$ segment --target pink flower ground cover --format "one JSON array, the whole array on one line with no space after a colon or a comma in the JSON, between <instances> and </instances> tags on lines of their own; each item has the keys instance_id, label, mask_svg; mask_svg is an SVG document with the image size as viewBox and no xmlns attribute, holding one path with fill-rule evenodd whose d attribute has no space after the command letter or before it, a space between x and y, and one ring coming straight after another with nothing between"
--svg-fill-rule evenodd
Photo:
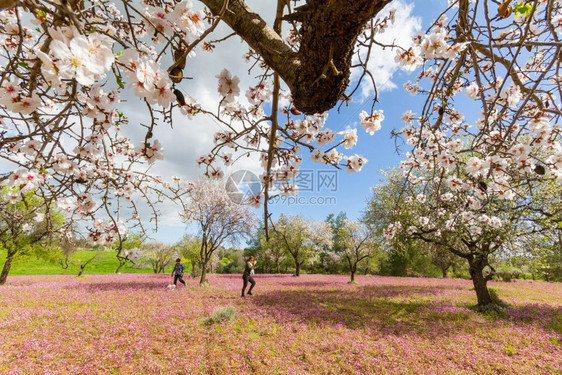
<instances>
[{"instance_id":1,"label":"pink flower ground cover","mask_svg":"<svg viewBox=\"0 0 562 375\"><path fill-rule=\"evenodd\" d=\"M402 278L358 276L359 285L349 285L347 276L306 275L296 278L286 275L256 275L257 285L253 296L240 299L241 275L210 275L211 287L200 288L195 280L188 280L188 287L168 290L169 276L142 274L76 277L72 276L12 276L0 290L0 373L15 374L191 374L379 374L386 373L409 374L560 374L562 370L562 284L524 281L490 284L509 305L502 314L480 314L470 308L476 301L469 280ZM203 324L203 320L216 308L229 305L236 307L236 315L231 321L211 325Z\"/></svg>"}]
</instances>

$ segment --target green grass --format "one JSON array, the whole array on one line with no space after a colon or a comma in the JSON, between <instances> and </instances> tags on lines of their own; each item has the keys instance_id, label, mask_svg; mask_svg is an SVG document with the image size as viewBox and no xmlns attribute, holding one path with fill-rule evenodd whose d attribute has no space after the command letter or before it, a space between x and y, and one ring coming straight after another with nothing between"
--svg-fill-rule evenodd
<instances>
[{"instance_id":1,"label":"green grass","mask_svg":"<svg viewBox=\"0 0 562 375\"><path fill-rule=\"evenodd\" d=\"M114 251L94 250L78 250L70 257L69 266L65 271L61 265L53 261L50 262L33 256L17 256L12 263L9 275L49 275L76 274L80 271L80 266L96 254L96 258L87 265L83 274L109 274L114 273L119 264ZM140 259L135 266L129 262L121 268L120 273L153 273L152 268ZM0 248L0 269L3 265L6 258L6 251ZM172 268L168 267L165 272L171 272Z\"/></svg>"}]
</instances>

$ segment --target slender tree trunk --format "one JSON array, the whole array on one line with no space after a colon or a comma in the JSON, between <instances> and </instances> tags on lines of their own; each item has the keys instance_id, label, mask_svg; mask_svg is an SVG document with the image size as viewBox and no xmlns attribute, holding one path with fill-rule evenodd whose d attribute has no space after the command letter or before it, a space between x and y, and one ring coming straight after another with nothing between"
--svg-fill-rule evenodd
<instances>
[{"instance_id":1,"label":"slender tree trunk","mask_svg":"<svg viewBox=\"0 0 562 375\"><path fill-rule=\"evenodd\" d=\"M0 285L6 284L5 283L11 267L12 261L13 256L15 255L15 251L13 252L8 251L8 253L2 271L0 275Z\"/></svg>"},{"instance_id":2,"label":"slender tree trunk","mask_svg":"<svg viewBox=\"0 0 562 375\"><path fill-rule=\"evenodd\" d=\"M483 259L477 257L473 259L469 259L469 270L477 297L478 302L478 306L487 306L493 302L487 287L487 278L483 274L483 270L488 263Z\"/></svg>"},{"instance_id":3,"label":"slender tree trunk","mask_svg":"<svg viewBox=\"0 0 562 375\"><path fill-rule=\"evenodd\" d=\"M355 279L356 268L352 268L350 274L350 282L354 283Z\"/></svg>"},{"instance_id":4,"label":"slender tree trunk","mask_svg":"<svg viewBox=\"0 0 562 375\"><path fill-rule=\"evenodd\" d=\"M119 259L119 264L115 272L115 274L118 274L119 273L121 268L125 265L126 262L123 262L123 261Z\"/></svg>"},{"instance_id":5,"label":"slender tree trunk","mask_svg":"<svg viewBox=\"0 0 562 375\"><path fill-rule=\"evenodd\" d=\"M301 266L299 262L297 261L295 261L295 268L296 266L295 272L295 276L300 276L300 266Z\"/></svg>"},{"instance_id":6,"label":"slender tree trunk","mask_svg":"<svg viewBox=\"0 0 562 375\"><path fill-rule=\"evenodd\" d=\"M80 265L80 270L77 275L77 277L83 276L82 275L85 269L85 265Z\"/></svg>"},{"instance_id":7,"label":"slender tree trunk","mask_svg":"<svg viewBox=\"0 0 562 375\"><path fill-rule=\"evenodd\" d=\"M447 277L447 273L448 267L446 268L441 268L442 272L442 277L445 278Z\"/></svg>"}]
</instances>

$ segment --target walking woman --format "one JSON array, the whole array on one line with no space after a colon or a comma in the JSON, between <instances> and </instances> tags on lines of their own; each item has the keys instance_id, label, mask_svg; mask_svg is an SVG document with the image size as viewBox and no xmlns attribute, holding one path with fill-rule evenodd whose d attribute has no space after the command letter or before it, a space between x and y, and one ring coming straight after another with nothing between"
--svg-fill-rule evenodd
<instances>
[{"instance_id":1,"label":"walking woman","mask_svg":"<svg viewBox=\"0 0 562 375\"><path fill-rule=\"evenodd\" d=\"M176 258L176 263L173 270L171 275L174 279L173 283L177 286L177 282L178 280L185 286L187 286L184 280L183 279L184 270L184 266L181 262L181 258Z\"/></svg>"},{"instance_id":2,"label":"walking woman","mask_svg":"<svg viewBox=\"0 0 562 375\"><path fill-rule=\"evenodd\" d=\"M245 269L243 275L243 280L242 297L245 297L245 290L248 284L249 281L251 285L247 293L248 295L252 295L252 290L256 284L252 276L254 275L254 269L256 262L255 258L252 256L247 259L245 266Z\"/></svg>"}]
</instances>

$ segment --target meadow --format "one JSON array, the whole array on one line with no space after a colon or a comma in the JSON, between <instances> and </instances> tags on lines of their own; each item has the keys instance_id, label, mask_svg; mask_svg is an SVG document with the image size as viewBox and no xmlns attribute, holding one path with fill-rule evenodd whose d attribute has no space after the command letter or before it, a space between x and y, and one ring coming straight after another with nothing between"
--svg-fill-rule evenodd
<instances>
[{"instance_id":1,"label":"meadow","mask_svg":"<svg viewBox=\"0 0 562 375\"><path fill-rule=\"evenodd\" d=\"M256 275L257 285L252 296L240 298L241 277L237 275L209 275L211 286L199 287L195 279L187 280L188 286L169 291L170 276L166 275L144 274L60 276L10 276L6 285L0 288L0 372L10 374L193 374L383 374L562 374L562 284L526 281L489 283L507 306L500 312L479 313L473 309L476 300L470 280L357 276L358 285L347 284L348 277L336 275L304 275L298 278L287 275ZM205 319L218 307L233 306L237 312L231 320L206 325Z\"/></svg>"},{"instance_id":2,"label":"meadow","mask_svg":"<svg viewBox=\"0 0 562 375\"><path fill-rule=\"evenodd\" d=\"M80 265L84 264L93 257L96 256L91 262L86 265L83 274L113 274L119 265L115 251L99 250L85 250L81 249L75 251L69 258L68 268L63 269L58 259L46 259L33 255L19 255L15 257L10 270L10 276L13 275L76 275L80 269ZM144 263L136 265L128 262L120 269L121 273L153 273L152 269ZM0 248L0 262L4 261L6 257L6 251ZM170 266L165 269L171 271L172 267Z\"/></svg>"}]
</instances>

